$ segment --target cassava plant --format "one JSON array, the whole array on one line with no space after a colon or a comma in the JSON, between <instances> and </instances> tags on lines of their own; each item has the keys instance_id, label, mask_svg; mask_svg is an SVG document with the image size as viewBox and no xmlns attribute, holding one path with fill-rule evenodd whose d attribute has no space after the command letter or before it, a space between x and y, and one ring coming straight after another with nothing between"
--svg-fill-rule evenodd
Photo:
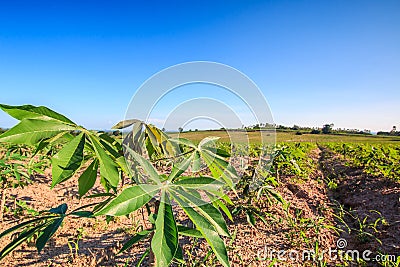
<instances>
[{"instance_id":1,"label":"cassava plant","mask_svg":"<svg viewBox=\"0 0 400 267\"><path fill-rule=\"evenodd\" d=\"M21 161L25 159L25 157L18 154L11 153L11 151L7 151L4 156L0 160L0 187L1 191L0 202L0 220L3 220L3 214L5 207L6 198L8 189L12 187L25 186L30 180L29 174L27 174Z\"/></svg>"},{"instance_id":2,"label":"cassava plant","mask_svg":"<svg viewBox=\"0 0 400 267\"><path fill-rule=\"evenodd\" d=\"M0 142L37 146L37 152L49 146L55 147L62 146L58 152L51 157L52 173L52 188L64 182L79 172L78 189L80 196L85 196L94 185L98 175L105 192L89 196L99 198L98 204L84 206L67 214L67 204L62 204L31 219L13 227L0 234L0 238L15 231L15 237L0 253L0 260L23 242L36 235L36 247L40 252L61 225L64 219L78 217L88 218L105 215L110 216L121 216L130 214L144 206L149 212L149 218L153 226L135 235L121 248L121 253L142 239L150 237L150 245L140 261L147 257L153 266L168 266L174 261L183 262L182 250L178 241L179 235L189 236L205 239L223 266L230 266L225 244L221 236L230 237L222 212L233 219L225 203L231 203L229 197L224 193L224 189L234 189L234 182L237 178L237 173L228 161L229 154L225 151L215 147L216 138L206 138L197 145L186 139L172 138L156 127L137 120L129 120L118 123L114 128L118 129L131 128L121 141L105 133L94 132L76 124L66 117L47 108L29 105L17 106L0 105L1 109L21 122L0 136ZM179 223L173 211L174 205L178 205L192 222L193 227ZM171 165L170 171L161 174L155 167L161 162ZM207 167L209 175L202 175ZM127 184L125 177L131 178Z\"/></svg>"},{"instance_id":3,"label":"cassava plant","mask_svg":"<svg viewBox=\"0 0 400 267\"><path fill-rule=\"evenodd\" d=\"M45 166L46 160L43 156L39 156L36 158L28 157L28 148L24 147L16 146L10 146L3 154L0 159L0 221L3 220L3 212L4 212L8 189L10 188L23 187L30 183L31 183L31 178L34 173L43 173L44 168Z\"/></svg>"}]
</instances>

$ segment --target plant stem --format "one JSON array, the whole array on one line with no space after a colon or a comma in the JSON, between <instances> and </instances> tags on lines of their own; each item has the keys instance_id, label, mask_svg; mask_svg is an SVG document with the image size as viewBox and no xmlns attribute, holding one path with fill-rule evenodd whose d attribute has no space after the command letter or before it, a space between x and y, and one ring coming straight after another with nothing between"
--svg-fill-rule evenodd
<instances>
[{"instance_id":1,"label":"plant stem","mask_svg":"<svg viewBox=\"0 0 400 267\"><path fill-rule=\"evenodd\" d=\"M154 234L154 230L150 235L150 245L149 262L149 266L155 266L155 257L154 253L151 248L151 244ZM158 210L159 208L160 202L159 200L155 200L154 205L154 214L158 214Z\"/></svg>"}]
</instances>

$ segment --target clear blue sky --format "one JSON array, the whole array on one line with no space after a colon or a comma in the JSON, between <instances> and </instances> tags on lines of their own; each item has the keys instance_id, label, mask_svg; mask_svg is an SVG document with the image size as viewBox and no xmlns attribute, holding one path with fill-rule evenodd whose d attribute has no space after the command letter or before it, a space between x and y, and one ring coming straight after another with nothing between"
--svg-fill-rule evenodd
<instances>
[{"instance_id":1,"label":"clear blue sky","mask_svg":"<svg viewBox=\"0 0 400 267\"><path fill-rule=\"evenodd\" d=\"M393 125L400 126L400 2L383 0L341 1L171 1L39 1L0 1L0 102L13 105L25 104L46 105L89 128L105 129L124 117L125 110L136 89L149 77L163 68L179 63L196 60L216 61L235 67L253 79L265 95L271 107L276 124L318 126L324 123L334 123L336 127L378 130L390 130ZM16 122L1 112L0 117L0 127L10 127Z\"/></svg>"}]
</instances>

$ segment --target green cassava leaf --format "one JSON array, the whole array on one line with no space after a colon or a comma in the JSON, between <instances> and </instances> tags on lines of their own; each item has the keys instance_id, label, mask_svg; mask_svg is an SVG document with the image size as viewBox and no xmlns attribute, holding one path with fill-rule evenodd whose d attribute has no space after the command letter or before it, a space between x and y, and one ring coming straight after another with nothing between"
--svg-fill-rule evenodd
<instances>
[{"instance_id":1,"label":"green cassava leaf","mask_svg":"<svg viewBox=\"0 0 400 267\"><path fill-rule=\"evenodd\" d=\"M210 170L213 176L213 177L218 178L217 179L221 177L227 184L231 189L234 189L234 185L233 180L237 179L239 177L238 176L235 169L228 162L223 159L221 159L218 155L214 154L207 150L204 150L200 153Z\"/></svg>"},{"instance_id":2,"label":"green cassava leaf","mask_svg":"<svg viewBox=\"0 0 400 267\"><path fill-rule=\"evenodd\" d=\"M131 239L126 242L117 254L119 254L128 249L133 245L138 242L147 237L152 231L148 230L144 230L146 231L142 231L134 235Z\"/></svg>"},{"instance_id":3,"label":"green cassava leaf","mask_svg":"<svg viewBox=\"0 0 400 267\"><path fill-rule=\"evenodd\" d=\"M52 189L56 185L64 181L73 176L73 175L80 167L83 160L83 153L85 142L85 135L82 133L77 136L70 142L63 147L57 154L53 156L52 161Z\"/></svg>"},{"instance_id":4,"label":"green cassava leaf","mask_svg":"<svg viewBox=\"0 0 400 267\"><path fill-rule=\"evenodd\" d=\"M136 267L138 267L142 266L142 264L144 260L150 252L150 248L147 248L146 250L141 256L138 261L136 265Z\"/></svg>"},{"instance_id":5,"label":"green cassava leaf","mask_svg":"<svg viewBox=\"0 0 400 267\"><path fill-rule=\"evenodd\" d=\"M183 145L196 149L197 149L197 146L191 141L187 139L183 138L169 138L170 142Z\"/></svg>"},{"instance_id":6,"label":"green cassava leaf","mask_svg":"<svg viewBox=\"0 0 400 267\"><path fill-rule=\"evenodd\" d=\"M222 149L218 148L217 148L215 152L217 155L222 157L227 158L231 156L230 153Z\"/></svg>"},{"instance_id":7,"label":"green cassava leaf","mask_svg":"<svg viewBox=\"0 0 400 267\"><path fill-rule=\"evenodd\" d=\"M246 214L247 221L251 226L255 227L256 221L254 215L251 210L245 210L245 214Z\"/></svg>"},{"instance_id":8,"label":"green cassava leaf","mask_svg":"<svg viewBox=\"0 0 400 267\"><path fill-rule=\"evenodd\" d=\"M63 221L64 217L60 217L60 218L54 220L54 222L45 228L43 232L39 237L36 242L36 246L39 253L44 247L47 242L54 234L60 226Z\"/></svg>"},{"instance_id":9,"label":"green cassava leaf","mask_svg":"<svg viewBox=\"0 0 400 267\"><path fill-rule=\"evenodd\" d=\"M239 179L235 169L230 165L226 159L230 154L221 149L215 148L216 144L215 143L220 137L207 137L200 141L199 145L197 146L189 140L182 138L169 139L170 141L178 144L187 146L194 149L194 150L188 158L192 163L192 171L196 172L200 169L201 163L201 158L202 158L211 172L213 177L217 179L222 178L231 189L235 190L233 181ZM182 163L185 168L186 166L186 160ZM176 172L180 169L177 169Z\"/></svg>"},{"instance_id":10,"label":"green cassava leaf","mask_svg":"<svg viewBox=\"0 0 400 267\"><path fill-rule=\"evenodd\" d=\"M17 236L19 237L16 238L6 246L4 247L2 251L0 251L0 261L18 246L36 233L40 232L41 229L45 227L50 223L48 222L44 222L28 230L24 231Z\"/></svg>"},{"instance_id":11,"label":"green cassava leaf","mask_svg":"<svg viewBox=\"0 0 400 267\"><path fill-rule=\"evenodd\" d=\"M195 210L191 207L188 206L186 201L185 201L176 194L172 194L173 198L175 199L185 212L193 223L196 225L196 229L198 229L206 240L214 252L216 256L220 262L224 267L228 267L230 266L228 257L225 245L223 241L220 237L212 224Z\"/></svg>"},{"instance_id":12,"label":"green cassava leaf","mask_svg":"<svg viewBox=\"0 0 400 267\"><path fill-rule=\"evenodd\" d=\"M113 160L106 152L96 137L92 135L89 135L90 140L93 145L96 155L99 161L100 167L100 172L101 176L105 178L110 184L111 186L115 187L118 185L119 181L119 175L118 166Z\"/></svg>"},{"instance_id":13,"label":"green cassava leaf","mask_svg":"<svg viewBox=\"0 0 400 267\"><path fill-rule=\"evenodd\" d=\"M196 150L193 154L193 158L192 169L193 172L198 172L200 170L201 166L201 162L200 153L197 151Z\"/></svg>"},{"instance_id":14,"label":"green cassava leaf","mask_svg":"<svg viewBox=\"0 0 400 267\"><path fill-rule=\"evenodd\" d=\"M95 216L104 215L120 216L128 214L140 208L153 198L159 190L161 186L153 185L147 185L135 185L131 187L125 189L114 199L110 202L103 208L95 214Z\"/></svg>"},{"instance_id":15,"label":"green cassava leaf","mask_svg":"<svg viewBox=\"0 0 400 267\"><path fill-rule=\"evenodd\" d=\"M209 203L184 190L176 189L172 190L183 199L186 200L189 205L196 208L202 216L206 218L214 227L218 232L221 235L225 236L230 237L229 231L226 225L226 223L222 215L219 210Z\"/></svg>"},{"instance_id":16,"label":"green cassava leaf","mask_svg":"<svg viewBox=\"0 0 400 267\"><path fill-rule=\"evenodd\" d=\"M132 156L135 161L143 168L144 172L148 175L151 180L158 184L161 184L161 182L158 174L156 169L153 167L151 163L129 147L126 147L126 149L130 156Z\"/></svg>"},{"instance_id":17,"label":"green cassava leaf","mask_svg":"<svg viewBox=\"0 0 400 267\"><path fill-rule=\"evenodd\" d=\"M174 260L182 264L186 264L186 260L185 262L183 255L183 251L181 247L181 246L178 245L178 247L174 256Z\"/></svg>"},{"instance_id":18,"label":"green cassava leaf","mask_svg":"<svg viewBox=\"0 0 400 267\"><path fill-rule=\"evenodd\" d=\"M212 203L217 209L221 209L230 220L233 221L233 217L230 211L227 207L222 200L220 200L219 196L215 195L211 190L210 192L206 192L207 195L212 202Z\"/></svg>"},{"instance_id":19,"label":"green cassava leaf","mask_svg":"<svg viewBox=\"0 0 400 267\"><path fill-rule=\"evenodd\" d=\"M182 225L177 225L177 228L180 235L193 237L197 238L201 238L203 237L200 231L194 228L190 228Z\"/></svg>"},{"instance_id":20,"label":"green cassava leaf","mask_svg":"<svg viewBox=\"0 0 400 267\"><path fill-rule=\"evenodd\" d=\"M178 146L174 143L171 142L170 139L167 134L166 134L162 131L156 127L150 124L145 124L146 134L147 132L150 142L154 148L158 146L162 149L164 155L173 156L175 156L179 151Z\"/></svg>"},{"instance_id":21,"label":"green cassava leaf","mask_svg":"<svg viewBox=\"0 0 400 267\"><path fill-rule=\"evenodd\" d=\"M189 177L181 176L179 180L176 181L172 184L175 185L180 186L184 188L199 190L217 190L221 188L221 187L225 184L211 177L202 176L196 177Z\"/></svg>"},{"instance_id":22,"label":"green cassava leaf","mask_svg":"<svg viewBox=\"0 0 400 267\"><path fill-rule=\"evenodd\" d=\"M74 211L73 213L72 211L70 215L72 215L85 218L93 218L93 212L87 211Z\"/></svg>"},{"instance_id":23,"label":"green cassava leaf","mask_svg":"<svg viewBox=\"0 0 400 267\"><path fill-rule=\"evenodd\" d=\"M89 198L104 197L112 197L116 196L112 193L98 193L96 194L90 195L85 197L85 198Z\"/></svg>"},{"instance_id":24,"label":"green cassava leaf","mask_svg":"<svg viewBox=\"0 0 400 267\"><path fill-rule=\"evenodd\" d=\"M42 139L38 144L33 154L34 157L38 152L42 151L46 146L47 148L47 145L49 145L48 139Z\"/></svg>"},{"instance_id":25,"label":"green cassava leaf","mask_svg":"<svg viewBox=\"0 0 400 267\"><path fill-rule=\"evenodd\" d=\"M206 137L199 142L198 148L201 149L207 148L211 147L212 148L216 146L216 141L220 139L220 137L216 137L210 136L211 137Z\"/></svg>"},{"instance_id":26,"label":"green cassava leaf","mask_svg":"<svg viewBox=\"0 0 400 267\"><path fill-rule=\"evenodd\" d=\"M96 159L95 159L80 176L78 181L79 189L78 191L80 196L82 196L86 194L94 185L97 177L97 172L99 164L98 160Z\"/></svg>"},{"instance_id":27,"label":"green cassava leaf","mask_svg":"<svg viewBox=\"0 0 400 267\"><path fill-rule=\"evenodd\" d=\"M158 212L157 217L155 224L155 233L152 239L151 243L151 247L156 259L156 267L168 267L173 259L178 246L178 233L176 224L173 213L172 207L169 200L167 193L164 191L162 191L161 199Z\"/></svg>"},{"instance_id":28,"label":"green cassava leaf","mask_svg":"<svg viewBox=\"0 0 400 267\"><path fill-rule=\"evenodd\" d=\"M36 223L37 222L41 220L54 218L59 216L53 215L49 216L46 216L32 219L19 224L12 227L8 229L7 229L0 234L0 238L1 238L6 235L11 233L21 228L30 224Z\"/></svg>"},{"instance_id":29,"label":"green cassava leaf","mask_svg":"<svg viewBox=\"0 0 400 267\"><path fill-rule=\"evenodd\" d=\"M119 156L121 157L116 158L116 162L117 164L121 169L124 173L129 175L130 174L128 165L127 164L126 160L124 156Z\"/></svg>"},{"instance_id":30,"label":"green cassava leaf","mask_svg":"<svg viewBox=\"0 0 400 267\"><path fill-rule=\"evenodd\" d=\"M120 144L116 141L106 134L102 134L98 137L100 137L100 140L99 140L101 144L107 152L115 158L117 158L121 156L121 154L119 154L119 150L122 150L122 148Z\"/></svg>"},{"instance_id":31,"label":"green cassava leaf","mask_svg":"<svg viewBox=\"0 0 400 267\"><path fill-rule=\"evenodd\" d=\"M168 178L169 181L171 181L175 178L179 176L187 170L190 165L191 161L192 162L194 155L193 153L190 157L183 159L183 161L178 164L174 164L174 165L170 174Z\"/></svg>"},{"instance_id":32,"label":"green cassava leaf","mask_svg":"<svg viewBox=\"0 0 400 267\"><path fill-rule=\"evenodd\" d=\"M74 125L76 124L70 120L66 117L46 107L42 106L37 107L32 105L12 106L8 105L0 104L0 108L7 113L13 117L19 120L28 119L55 120L64 123Z\"/></svg>"},{"instance_id":33,"label":"green cassava leaf","mask_svg":"<svg viewBox=\"0 0 400 267\"><path fill-rule=\"evenodd\" d=\"M122 129L130 126L138 122L140 123L142 121L135 119L129 119L131 120L127 120L121 121L112 127L112 129Z\"/></svg>"},{"instance_id":34,"label":"green cassava leaf","mask_svg":"<svg viewBox=\"0 0 400 267\"><path fill-rule=\"evenodd\" d=\"M49 212L57 214L64 215L66 212L68 208L67 204L64 203L55 208L51 208L49 211Z\"/></svg>"},{"instance_id":35,"label":"green cassava leaf","mask_svg":"<svg viewBox=\"0 0 400 267\"><path fill-rule=\"evenodd\" d=\"M34 145L38 144L41 140L53 137L54 136L63 131L71 131L77 129L73 126L64 124L51 120L25 119L1 135L0 136L0 142L7 142L17 144L21 144Z\"/></svg>"},{"instance_id":36,"label":"green cassava leaf","mask_svg":"<svg viewBox=\"0 0 400 267\"><path fill-rule=\"evenodd\" d=\"M98 136L102 139L102 141L108 142L110 146L114 147L113 148L116 152L121 151L122 151L122 146L120 142L116 139L112 137L108 134L107 133L103 133Z\"/></svg>"},{"instance_id":37,"label":"green cassava leaf","mask_svg":"<svg viewBox=\"0 0 400 267\"><path fill-rule=\"evenodd\" d=\"M148 143L150 150L152 150L156 151L156 149L159 145L159 138L157 138L156 134L158 134L155 130L153 133L151 126L146 124L145 125L146 132L148 139L149 143Z\"/></svg>"}]
</instances>

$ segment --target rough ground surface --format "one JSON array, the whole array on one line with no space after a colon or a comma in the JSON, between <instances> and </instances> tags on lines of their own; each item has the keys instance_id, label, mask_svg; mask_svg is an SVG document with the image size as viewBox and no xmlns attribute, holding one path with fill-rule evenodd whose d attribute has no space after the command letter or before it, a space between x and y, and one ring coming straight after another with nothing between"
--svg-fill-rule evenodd
<instances>
[{"instance_id":1,"label":"rough ground surface","mask_svg":"<svg viewBox=\"0 0 400 267\"><path fill-rule=\"evenodd\" d=\"M226 239L229 256L233 266L269 266L273 261L270 257L276 258L279 250L293 251L314 250L317 241L319 250L335 248L339 235L328 226L344 227L345 223L356 230L357 218L368 216L368 222L376 220L380 215L370 210L378 210L388 224L377 224L378 234L369 228L366 231L375 236L361 239L357 231L341 232L339 236L347 239L349 248L379 250L389 253L398 253L400 249L399 207L400 185L382 178L368 177L359 170L347 167L344 160L324 149L313 152L312 157L320 168L308 179L291 176L280 177L280 186L276 189L289 204L286 212L280 203L269 204L265 197L260 200L253 199L250 206L258 207L263 215L266 223L258 219L255 227L249 226L244 213L238 214L233 222L228 221L233 240ZM132 234L150 226L146 223L145 212L139 211L130 217L121 217L107 224L102 219L67 219L62 228L51 240L39 256L33 244L24 244L2 261L2 266L124 266L132 266L149 245L146 239L125 253L115 256L115 253ZM36 177L34 183L22 189L11 189L7 201L7 206L13 210L14 198L25 201L35 210L44 210L67 202L70 210L95 200L78 198L76 179L72 179L50 190L51 179L49 171L45 175ZM207 257L210 250L205 241L187 238L180 240L186 255L186 266L219 266L213 255ZM276 262L276 266L317 266L313 261L289 260ZM0 223L0 231L3 231L17 222L21 222L23 215L18 221L10 211ZM72 251L68 245L68 240L75 240L82 228L83 235L77 252L70 241ZM325 182L329 179L337 181L338 187L334 190L328 190ZM340 222L333 214L340 214L340 204L347 213ZM235 201L235 206L248 205L247 199L243 198ZM178 220L184 222L188 219L177 209ZM10 238L2 238L0 242L1 249L9 242ZM334 262L327 260L332 267ZM375 238L382 240L381 245ZM145 261L142 266L149 265Z\"/></svg>"},{"instance_id":2,"label":"rough ground surface","mask_svg":"<svg viewBox=\"0 0 400 267\"><path fill-rule=\"evenodd\" d=\"M347 240L347 244L346 249L356 249L360 251L370 250L372 252L371 257L379 253L400 256L400 183L381 177L374 177L367 175L359 168L349 167L346 160L324 148L320 158L321 167L326 177L336 182L338 185L336 189L331 191L329 195L332 200L337 203L336 208L336 212L339 217L338 225L342 226L343 231L340 237ZM371 263L372 266L377 263Z\"/></svg>"}]
</instances>

